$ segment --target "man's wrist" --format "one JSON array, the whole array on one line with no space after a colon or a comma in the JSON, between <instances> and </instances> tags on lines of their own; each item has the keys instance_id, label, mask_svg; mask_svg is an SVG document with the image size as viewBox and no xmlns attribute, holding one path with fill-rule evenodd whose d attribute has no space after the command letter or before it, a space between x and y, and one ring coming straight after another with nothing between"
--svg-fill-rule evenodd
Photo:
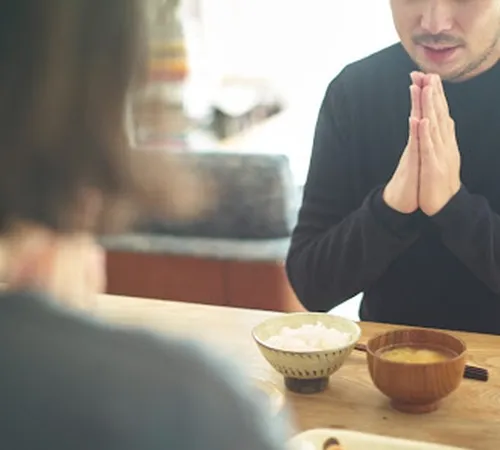
<instances>
[{"instance_id":1,"label":"man's wrist","mask_svg":"<svg viewBox=\"0 0 500 450\"><path fill-rule=\"evenodd\" d=\"M415 213L404 213L395 209L388 204L384 198L384 193L385 187L380 187L373 191L370 200L370 207L376 219L392 233L400 236L407 235L408 233L412 233L416 230L412 226L415 217Z\"/></svg>"},{"instance_id":2,"label":"man's wrist","mask_svg":"<svg viewBox=\"0 0 500 450\"><path fill-rule=\"evenodd\" d=\"M468 214L468 206L471 195L465 187L466 186L461 185L458 191L440 211L430 217L431 220L443 229L456 225L459 220Z\"/></svg>"},{"instance_id":3,"label":"man's wrist","mask_svg":"<svg viewBox=\"0 0 500 450\"><path fill-rule=\"evenodd\" d=\"M393 195L389 184L383 188L382 193L382 199L386 206L392 210L400 214L408 215L413 214L416 210L415 204L407 205L406 207L400 206L401 202L400 199Z\"/></svg>"}]
</instances>

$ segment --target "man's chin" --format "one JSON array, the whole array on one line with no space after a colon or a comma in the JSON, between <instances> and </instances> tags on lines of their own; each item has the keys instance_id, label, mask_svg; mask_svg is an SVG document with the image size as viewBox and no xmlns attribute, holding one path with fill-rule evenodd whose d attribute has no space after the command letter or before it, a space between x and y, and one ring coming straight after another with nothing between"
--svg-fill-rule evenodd
<instances>
[{"instance_id":1,"label":"man's chin","mask_svg":"<svg viewBox=\"0 0 500 450\"><path fill-rule=\"evenodd\" d=\"M441 65L430 64L426 62L417 60L414 62L416 62L420 69L423 73L436 74L440 76L442 80L449 81L459 81L464 76L464 72L462 68L454 64L449 66Z\"/></svg>"}]
</instances>

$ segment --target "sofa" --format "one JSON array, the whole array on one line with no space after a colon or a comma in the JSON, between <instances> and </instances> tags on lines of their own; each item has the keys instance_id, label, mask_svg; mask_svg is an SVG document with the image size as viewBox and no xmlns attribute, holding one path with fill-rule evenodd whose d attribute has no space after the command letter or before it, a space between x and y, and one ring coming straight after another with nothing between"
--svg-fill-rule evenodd
<instances>
[{"instance_id":1,"label":"sofa","mask_svg":"<svg viewBox=\"0 0 500 450\"><path fill-rule=\"evenodd\" d=\"M234 153L226 151L200 151L187 153L182 156L187 164L191 164L214 184L217 201L214 208L204 215L188 222L169 221L159 217L148 217L131 233L102 237L102 242L107 251L108 293L152 298L280 311L303 311L285 276L284 264L291 232L295 224L301 194L292 174L288 158L284 155L255 153Z\"/></svg>"}]
</instances>

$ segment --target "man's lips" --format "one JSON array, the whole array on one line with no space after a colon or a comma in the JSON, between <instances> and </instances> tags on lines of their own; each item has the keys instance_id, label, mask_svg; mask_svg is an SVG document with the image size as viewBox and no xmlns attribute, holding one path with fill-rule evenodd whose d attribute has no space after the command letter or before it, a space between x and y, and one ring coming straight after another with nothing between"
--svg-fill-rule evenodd
<instances>
[{"instance_id":1,"label":"man's lips","mask_svg":"<svg viewBox=\"0 0 500 450\"><path fill-rule=\"evenodd\" d=\"M421 47L427 59L428 59L436 63L444 63L454 55L459 48L459 46L445 47L431 46L421 45Z\"/></svg>"}]
</instances>

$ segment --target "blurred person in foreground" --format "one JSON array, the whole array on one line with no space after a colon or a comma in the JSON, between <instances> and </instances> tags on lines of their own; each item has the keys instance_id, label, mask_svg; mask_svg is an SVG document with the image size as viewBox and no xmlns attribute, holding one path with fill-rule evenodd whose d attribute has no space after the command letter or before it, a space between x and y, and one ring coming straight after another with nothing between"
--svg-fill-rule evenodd
<instances>
[{"instance_id":1,"label":"blurred person in foreground","mask_svg":"<svg viewBox=\"0 0 500 450\"><path fill-rule=\"evenodd\" d=\"M145 332L115 328L100 323L84 311L87 302L104 288L104 257L94 238L98 232L124 226L146 206L163 209L164 213L180 217L195 213L204 205L200 191L189 172L180 171L171 158L129 152L124 123L127 98L139 84L145 52L141 0L3 0L0 33L0 117L2 125L0 136L0 265L6 286L0 300L0 359L3 365L0 380L0 449L143 450L163 449L246 450L276 450L282 448L284 436L276 422L273 428L265 411L249 399L244 379L233 380L232 368L212 360L193 344L158 338Z\"/></svg>"},{"instance_id":2,"label":"blurred person in foreground","mask_svg":"<svg viewBox=\"0 0 500 450\"><path fill-rule=\"evenodd\" d=\"M500 0L390 0L394 23L401 42L346 67L330 84L319 114L309 173L298 223L293 235L287 263L288 275L299 298L309 310L328 310L359 293L364 293L360 314L361 320L500 334L500 150Z\"/></svg>"}]
</instances>

